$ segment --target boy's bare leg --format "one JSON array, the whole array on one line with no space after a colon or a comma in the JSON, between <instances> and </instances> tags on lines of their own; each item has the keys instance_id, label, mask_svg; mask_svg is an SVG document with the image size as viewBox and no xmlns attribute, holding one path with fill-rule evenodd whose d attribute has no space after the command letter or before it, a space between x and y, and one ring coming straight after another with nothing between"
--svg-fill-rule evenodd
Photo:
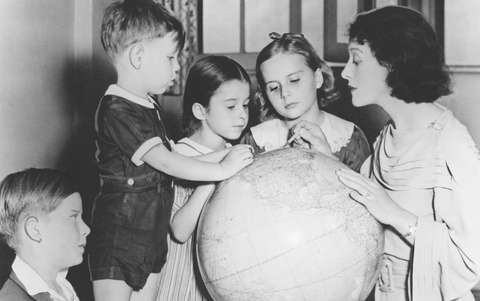
<instances>
[{"instance_id":1,"label":"boy's bare leg","mask_svg":"<svg viewBox=\"0 0 480 301\"><path fill-rule=\"evenodd\" d=\"M147 281L145 285L142 290L137 291L133 291L130 301L148 301L150 300L155 301L158 293L158 282L160 277L160 273L151 273L147 279Z\"/></svg>"},{"instance_id":2,"label":"boy's bare leg","mask_svg":"<svg viewBox=\"0 0 480 301\"><path fill-rule=\"evenodd\" d=\"M125 282L121 280L104 279L98 280L93 281L93 288L94 296L95 300L108 301L129 301L132 295L133 289Z\"/></svg>"}]
</instances>

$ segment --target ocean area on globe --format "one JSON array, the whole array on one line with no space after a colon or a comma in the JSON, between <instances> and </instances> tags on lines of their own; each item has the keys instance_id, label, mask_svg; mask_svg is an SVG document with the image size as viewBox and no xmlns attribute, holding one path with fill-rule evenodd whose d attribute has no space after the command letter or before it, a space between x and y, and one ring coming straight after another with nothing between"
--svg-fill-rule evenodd
<instances>
[{"instance_id":1,"label":"ocean area on globe","mask_svg":"<svg viewBox=\"0 0 480 301\"><path fill-rule=\"evenodd\" d=\"M384 250L383 226L375 220L363 206L349 197L350 190L339 181L335 173L341 167L348 168L340 162L311 149L285 148L260 154L254 159L254 163L230 178L218 184L200 217L197 235L196 253L201 275L210 294L217 301L246 300L272 301L295 300L364 301L375 285Z\"/></svg>"}]
</instances>

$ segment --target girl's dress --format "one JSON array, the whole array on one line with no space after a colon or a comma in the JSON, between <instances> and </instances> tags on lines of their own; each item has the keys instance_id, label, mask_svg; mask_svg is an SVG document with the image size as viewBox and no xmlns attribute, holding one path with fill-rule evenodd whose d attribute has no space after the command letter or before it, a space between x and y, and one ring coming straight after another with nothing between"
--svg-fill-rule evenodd
<instances>
[{"instance_id":1,"label":"girl's dress","mask_svg":"<svg viewBox=\"0 0 480 301\"><path fill-rule=\"evenodd\" d=\"M367 157L371 154L368 142L363 132L353 123L340 118L327 112L323 112L325 117L324 121L320 126L326 137L332 152L342 162L353 170L358 171ZM249 132L242 138L240 143L249 144L254 148L256 154L281 148L286 144L289 135L289 131L281 120L277 119L271 119L251 128Z\"/></svg>"},{"instance_id":2,"label":"girl's dress","mask_svg":"<svg viewBox=\"0 0 480 301\"><path fill-rule=\"evenodd\" d=\"M397 131L391 123L387 124L374 144L374 151L361 168L362 174L369 174L370 178L382 185L394 201L402 207L418 216L418 225L413 246L408 245L401 234L388 227L385 231L385 253L375 297L375 301L394 300L432 301L437 300L474 300L470 289L480 280L480 156L474 142L464 126L453 116L452 112L439 105L445 111L427 128L410 131Z\"/></svg>"},{"instance_id":3,"label":"girl's dress","mask_svg":"<svg viewBox=\"0 0 480 301\"><path fill-rule=\"evenodd\" d=\"M191 301L198 301L209 300L208 293L203 285L197 266L195 251L195 235L193 235L183 244L177 243L169 234L168 241L169 247L167 257L167 261L160 274L159 287L159 291L157 301L170 301L174 300ZM175 197L172 212L172 216L185 204L196 187L200 183L183 180L175 180ZM174 151L186 156L196 156L212 152L212 150L195 142L188 138L182 138L174 147Z\"/></svg>"}]
</instances>

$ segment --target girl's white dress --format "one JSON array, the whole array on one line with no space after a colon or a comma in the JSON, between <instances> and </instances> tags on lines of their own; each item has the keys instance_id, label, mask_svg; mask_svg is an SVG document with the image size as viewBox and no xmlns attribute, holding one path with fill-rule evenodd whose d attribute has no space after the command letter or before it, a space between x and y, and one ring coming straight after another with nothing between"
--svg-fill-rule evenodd
<instances>
[{"instance_id":1,"label":"girl's white dress","mask_svg":"<svg viewBox=\"0 0 480 301\"><path fill-rule=\"evenodd\" d=\"M343 163L353 170L358 171L365 160L370 154L370 148L367 140L363 132L353 123L326 112L323 112L325 117L323 122L320 127L325 135L333 154ZM256 154L281 148L283 148L289 137L289 131L281 120L277 119L272 119L259 124L251 128L249 132L241 139L240 143L248 144L252 146Z\"/></svg>"}]
</instances>

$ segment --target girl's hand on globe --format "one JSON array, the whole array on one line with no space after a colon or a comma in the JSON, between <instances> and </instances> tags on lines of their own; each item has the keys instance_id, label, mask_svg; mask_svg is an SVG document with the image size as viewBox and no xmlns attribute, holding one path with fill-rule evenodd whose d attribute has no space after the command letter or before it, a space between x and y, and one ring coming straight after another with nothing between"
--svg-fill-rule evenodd
<instances>
[{"instance_id":1,"label":"girl's hand on globe","mask_svg":"<svg viewBox=\"0 0 480 301\"><path fill-rule=\"evenodd\" d=\"M293 141L293 146L303 148L308 148L317 150L323 154L333 158L337 159L333 154L326 138L322 130L318 125L305 121L301 121L294 125L291 130L292 137L296 137Z\"/></svg>"},{"instance_id":2,"label":"girl's hand on globe","mask_svg":"<svg viewBox=\"0 0 480 301\"><path fill-rule=\"evenodd\" d=\"M385 190L378 184L365 176L351 170L342 168L336 172L337 175L340 181L348 187L353 190L350 194L351 198L365 206L375 219L381 223L386 225L390 225L397 229L401 233L411 220L416 218L413 214L400 207L397 203L393 201Z\"/></svg>"},{"instance_id":3,"label":"girl's hand on globe","mask_svg":"<svg viewBox=\"0 0 480 301\"><path fill-rule=\"evenodd\" d=\"M230 177L245 167L253 163L253 148L249 145L241 144L233 146L225 157L220 163L226 174L226 178Z\"/></svg>"}]
</instances>

